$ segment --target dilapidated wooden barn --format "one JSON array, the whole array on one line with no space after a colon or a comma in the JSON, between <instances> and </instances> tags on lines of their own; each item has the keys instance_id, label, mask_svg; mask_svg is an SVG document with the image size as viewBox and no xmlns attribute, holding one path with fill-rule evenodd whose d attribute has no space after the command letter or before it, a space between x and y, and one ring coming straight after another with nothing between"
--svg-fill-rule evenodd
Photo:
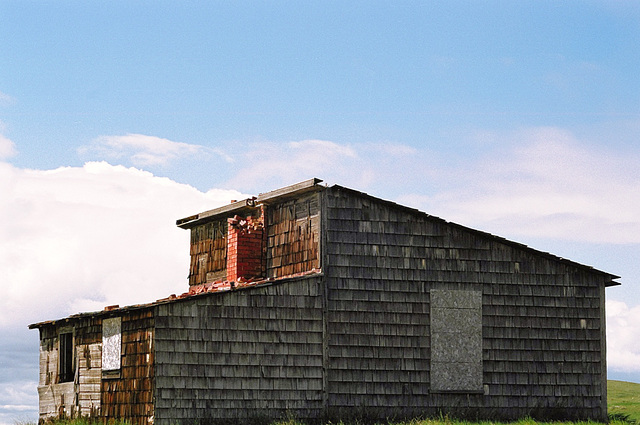
<instances>
[{"instance_id":1,"label":"dilapidated wooden barn","mask_svg":"<svg viewBox=\"0 0 640 425\"><path fill-rule=\"evenodd\" d=\"M40 331L40 419L66 415L125 419L135 424L175 424L205 421L272 419L287 416L310 419L363 415L369 418L410 417L445 413L482 418L514 418L521 417L606 419L605 287L616 285L617 276L340 186L326 187L314 179L179 220L177 226L191 230L189 292L143 305L117 307L29 325Z\"/></svg>"}]
</instances>

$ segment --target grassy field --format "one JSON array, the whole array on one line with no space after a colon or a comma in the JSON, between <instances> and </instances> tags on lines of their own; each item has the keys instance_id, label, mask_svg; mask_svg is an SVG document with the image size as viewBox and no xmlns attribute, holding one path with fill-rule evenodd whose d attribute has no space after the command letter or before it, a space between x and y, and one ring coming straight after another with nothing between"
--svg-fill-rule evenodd
<instances>
[{"instance_id":1,"label":"grassy field","mask_svg":"<svg viewBox=\"0 0 640 425\"><path fill-rule=\"evenodd\" d=\"M428 419L414 420L406 422L383 422L379 425L600 425L596 422L587 421L575 422L539 422L532 419L523 419L515 422L503 423L489 421L473 422L456 420L445 418L439 418L437 419ZM84 419L76 419L72 420L61 420L49 423L49 425L103 425L102 422L96 422ZM274 423L271 425L305 425L304 423L294 420L288 420ZM613 419L606 425L631 425L633 421ZM325 425L358 425L358 423L345 423L341 421L339 422L330 422ZM112 421L107 425L129 425L125 422ZM15 425L37 425L33 423L17 422Z\"/></svg>"},{"instance_id":2,"label":"grassy field","mask_svg":"<svg viewBox=\"0 0 640 425\"><path fill-rule=\"evenodd\" d=\"M634 420L640 423L640 384L618 381L608 380L608 410L610 415L614 415L618 414L625 415Z\"/></svg>"}]
</instances>

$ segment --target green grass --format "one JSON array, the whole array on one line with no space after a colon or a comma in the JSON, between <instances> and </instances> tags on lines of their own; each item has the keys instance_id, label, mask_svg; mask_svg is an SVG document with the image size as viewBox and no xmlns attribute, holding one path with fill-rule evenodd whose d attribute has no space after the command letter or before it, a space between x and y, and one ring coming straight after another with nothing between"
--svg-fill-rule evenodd
<instances>
[{"instance_id":1,"label":"green grass","mask_svg":"<svg viewBox=\"0 0 640 425\"><path fill-rule=\"evenodd\" d=\"M509 422L482 421L478 422L458 420L445 418L440 418L436 419L419 419L403 422L380 422L380 425L599 425L599 422L588 421L566 422L559 421L557 422L541 422L528 418L522 419L517 421ZM612 419L607 425L629 425L634 422L624 419ZM306 425L301 421L291 420L273 423L272 425ZM345 423L341 421L339 422L330 422L325 425L358 425L358 423Z\"/></svg>"},{"instance_id":2,"label":"green grass","mask_svg":"<svg viewBox=\"0 0 640 425\"><path fill-rule=\"evenodd\" d=\"M436 419L419 419L403 422L381 422L380 425L599 425L599 423L590 421L568 422L539 422L532 419L522 419L518 421L505 423L489 421L485 421L475 422L450 419L445 417ZM91 421L86 419L76 419L72 420L61 420L50 422L49 425L103 425L102 422ZM304 423L296 420L289 420L277 422L271 425L305 425ZM630 425L631 421L627 420L613 419L607 425ZM347 423L341 421L337 422L330 422L325 425L358 425L358 423ZM107 425L129 425L125 422L113 421L109 421ZM14 425L36 425L35 423L21 422L16 421Z\"/></svg>"},{"instance_id":3,"label":"green grass","mask_svg":"<svg viewBox=\"0 0 640 425\"><path fill-rule=\"evenodd\" d=\"M640 384L620 381L609 380L607 386L608 390L608 409L610 415L623 415L640 423Z\"/></svg>"}]
</instances>

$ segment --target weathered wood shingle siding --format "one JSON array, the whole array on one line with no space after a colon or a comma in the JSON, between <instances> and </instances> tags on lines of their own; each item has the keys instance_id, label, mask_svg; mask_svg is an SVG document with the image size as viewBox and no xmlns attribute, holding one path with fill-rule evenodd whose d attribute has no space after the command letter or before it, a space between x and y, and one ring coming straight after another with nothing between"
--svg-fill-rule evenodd
<instances>
[{"instance_id":1,"label":"weathered wood shingle siding","mask_svg":"<svg viewBox=\"0 0 640 425\"><path fill-rule=\"evenodd\" d=\"M333 187L324 192L326 218L324 271L328 286L328 322L329 348L327 392L330 408L346 410L365 405L368 413L384 415L447 411L470 415L519 417L531 414L543 416L606 418L606 406L601 383L607 379L604 365L603 304L605 276L554 259L527 248L347 189ZM429 293L430 289L482 290L484 394L435 393L430 388L430 364Z\"/></svg>"},{"instance_id":2,"label":"weathered wood shingle siding","mask_svg":"<svg viewBox=\"0 0 640 425\"><path fill-rule=\"evenodd\" d=\"M263 416L271 418L278 417L290 412L302 418L322 415L322 343L323 331L322 276L286 280L269 285L222 293L207 294L156 306L155 354L156 372L155 416L157 424L191 423L195 420L246 419Z\"/></svg>"},{"instance_id":3,"label":"weathered wood shingle siding","mask_svg":"<svg viewBox=\"0 0 640 425\"><path fill-rule=\"evenodd\" d=\"M134 310L122 315L122 354L122 360L119 378L102 378L101 391L101 414L103 418L121 418L135 425L147 425L154 415L153 400L154 376L154 323L153 310L148 308L138 310Z\"/></svg>"},{"instance_id":4,"label":"weathered wood shingle siding","mask_svg":"<svg viewBox=\"0 0 640 425\"><path fill-rule=\"evenodd\" d=\"M606 396L603 392L602 382L606 382L604 339L602 331L604 313L600 298L605 282L597 275L517 249L496 244L493 251L505 263L509 261L520 271L510 273L483 273L484 299L484 377L489 395L486 401L489 407L497 408L506 406L516 415L527 413L557 417L582 417L606 419Z\"/></svg>"},{"instance_id":5,"label":"weathered wood shingle siding","mask_svg":"<svg viewBox=\"0 0 640 425\"><path fill-rule=\"evenodd\" d=\"M190 231L190 256L189 285L197 285L218 280L223 280L226 278L227 246L227 223L226 218L209 222L193 227Z\"/></svg>"},{"instance_id":6,"label":"weathered wood shingle siding","mask_svg":"<svg viewBox=\"0 0 640 425\"><path fill-rule=\"evenodd\" d=\"M403 244L410 249L409 238L424 247L425 238L414 236L421 231L411 228L402 214L341 191L327 190L323 202L327 202L323 213L327 214L324 245L326 261L323 267L328 284L328 356L327 384L329 415L353 414L355 409L362 408L364 413L382 417L389 415L412 415L408 410L423 412L429 392L429 346L428 293L425 289L425 281L419 279L410 268L416 261L405 255ZM430 234L435 232L427 222L422 234ZM389 232L388 236L384 233L383 228Z\"/></svg>"}]
</instances>

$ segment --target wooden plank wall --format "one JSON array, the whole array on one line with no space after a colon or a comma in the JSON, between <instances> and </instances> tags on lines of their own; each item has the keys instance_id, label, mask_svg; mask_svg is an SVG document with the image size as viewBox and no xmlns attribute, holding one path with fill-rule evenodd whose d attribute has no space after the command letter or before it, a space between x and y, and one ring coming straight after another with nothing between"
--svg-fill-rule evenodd
<instances>
[{"instance_id":1,"label":"wooden plank wall","mask_svg":"<svg viewBox=\"0 0 640 425\"><path fill-rule=\"evenodd\" d=\"M74 382L58 384L58 354L59 346L58 329L55 325L40 327L40 364L38 394L39 394L39 419L44 420L54 419L63 416L70 416L74 405L75 393Z\"/></svg>"},{"instance_id":2,"label":"wooden plank wall","mask_svg":"<svg viewBox=\"0 0 640 425\"><path fill-rule=\"evenodd\" d=\"M267 277L281 277L312 270L320 267L319 244L319 194L315 192L298 198L267 206L266 211L267 239Z\"/></svg>"},{"instance_id":3,"label":"wooden plank wall","mask_svg":"<svg viewBox=\"0 0 640 425\"><path fill-rule=\"evenodd\" d=\"M94 417L98 415L100 410L100 374L101 370L100 331L100 319L94 318L86 318L76 321L59 325L51 325L40 328L40 367L38 391L39 395L39 417L43 420L47 420L62 417L74 418L79 416ZM59 383L58 373L59 369L58 363L59 335L61 326L65 332L73 331L74 351L74 364L75 372L73 382Z\"/></svg>"},{"instance_id":4,"label":"wooden plank wall","mask_svg":"<svg viewBox=\"0 0 640 425\"><path fill-rule=\"evenodd\" d=\"M328 280L328 320L329 352L327 382L329 408L335 412L347 412L366 407L366 413L380 416L451 412L457 415L512 418L530 415L546 418L581 418L606 419L606 407L602 393L604 350L601 297L605 277L536 254L531 251L398 206L344 188L330 188L324 192L326 223L324 272ZM436 393L430 389L429 290L439 289L481 290L483 294L483 377L485 394Z\"/></svg>"},{"instance_id":5,"label":"wooden plank wall","mask_svg":"<svg viewBox=\"0 0 640 425\"><path fill-rule=\"evenodd\" d=\"M278 418L290 414L301 418L316 417L322 414L322 338L323 334L322 315L321 277L316 276L288 280L270 285L220 293L206 294L179 301L156 306L156 399L155 419L157 424L172 424L230 420L235 421Z\"/></svg>"},{"instance_id":6,"label":"wooden plank wall","mask_svg":"<svg viewBox=\"0 0 640 425\"><path fill-rule=\"evenodd\" d=\"M122 316L122 357L121 368L119 377L113 378L102 377L101 392L102 417L106 419L118 418L123 419L134 425L147 425L153 421L154 410L153 401L154 371L154 320L152 307L130 312Z\"/></svg>"},{"instance_id":7,"label":"wooden plank wall","mask_svg":"<svg viewBox=\"0 0 640 425\"><path fill-rule=\"evenodd\" d=\"M100 413L101 350L101 318L85 318L76 325L75 330L76 362L77 402L80 416L95 417Z\"/></svg>"}]
</instances>

